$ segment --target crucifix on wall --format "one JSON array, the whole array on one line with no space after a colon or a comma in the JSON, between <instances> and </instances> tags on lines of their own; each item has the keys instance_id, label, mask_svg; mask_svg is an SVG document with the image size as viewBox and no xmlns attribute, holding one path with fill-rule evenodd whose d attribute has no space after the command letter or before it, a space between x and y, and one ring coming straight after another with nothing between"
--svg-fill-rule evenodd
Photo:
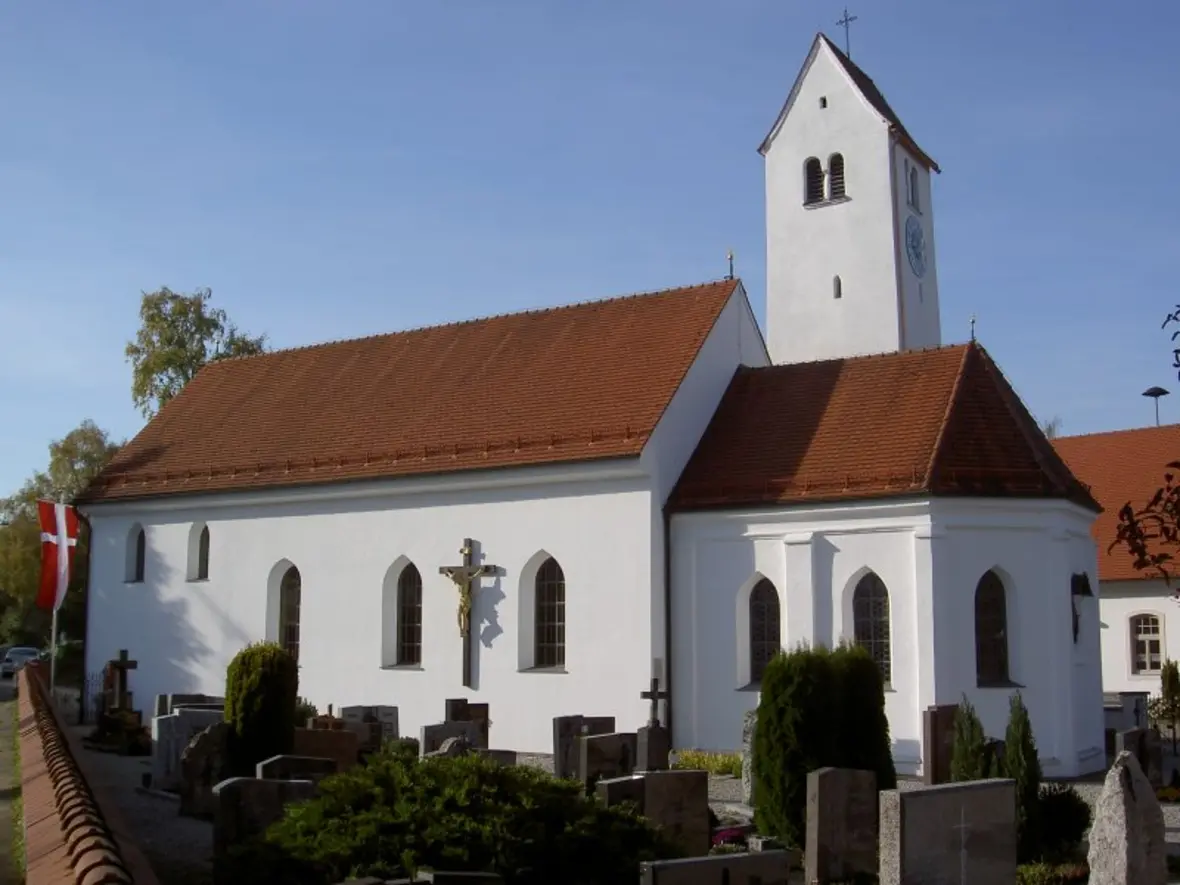
<instances>
[{"instance_id":1,"label":"crucifix on wall","mask_svg":"<svg viewBox=\"0 0 1180 885\"><path fill-rule=\"evenodd\" d=\"M489 564L479 565L475 563L473 539L466 538L460 551L462 558L462 564L454 566L441 566L439 572L453 581L459 592L459 600L457 612L459 630L463 645L462 654L462 684L466 687L472 686L470 625L474 591L478 588L478 583L481 578L494 575L499 570L497 566Z\"/></svg>"}]
</instances>

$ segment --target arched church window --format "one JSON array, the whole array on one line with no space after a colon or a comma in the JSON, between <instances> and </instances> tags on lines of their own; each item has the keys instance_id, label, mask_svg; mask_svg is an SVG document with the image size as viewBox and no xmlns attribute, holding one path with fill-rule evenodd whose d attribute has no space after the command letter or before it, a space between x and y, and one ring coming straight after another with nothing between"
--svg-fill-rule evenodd
<instances>
[{"instance_id":1,"label":"arched church window","mask_svg":"<svg viewBox=\"0 0 1180 885\"><path fill-rule=\"evenodd\" d=\"M824 174L822 166L818 158L813 157L806 160L804 166L804 205L822 202L824 197Z\"/></svg>"},{"instance_id":2,"label":"arched church window","mask_svg":"<svg viewBox=\"0 0 1180 885\"><path fill-rule=\"evenodd\" d=\"M840 275L833 276L833 295L834 299L838 299L842 298L842 281Z\"/></svg>"},{"instance_id":3,"label":"arched church window","mask_svg":"<svg viewBox=\"0 0 1180 885\"><path fill-rule=\"evenodd\" d=\"M139 526L135 526L132 530L128 539L127 563L126 576L125 580L129 583L141 583L145 581L146 563L146 537L145 530Z\"/></svg>"},{"instance_id":4,"label":"arched church window","mask_svg":"<svg viewBox=\"0 0 1180 885\"><path fill-rule=\"evenodd\" d=\"M299 571L295 566L291 566L283 575L280 585L280 619L279 642L297 661L299 656L300 634L301 578Z\"/></svg>"},{"instance_id":5,"label":"arched church window","mask_svg":"<svg viewBox=\"0 0 1180 885\"><path fill-rule=\"evenodd\" d=\"M421 664L422 641L422 578L416 566L411 563L405 566L398 578L397 597L397 641L396 662L398 666L409 666Z\"/></svg>"},{"instance_id":6,"label":"arched church window","mask_svg":"<svg viewBox=\"0 0 1180 885\"><path fill-rule=\"evenodd\" d=\"M829 199L837 199L845 196L845 165L843 156L838 153L831 155L829 162L829 186L830 188Z\"/></svg>"},{"instance_id":7,"label":"arched church window","mask_svg":"<svg viewBox=\"0 0 1180 885\"><path fill-rule=\"evenodd\" d=\"M556 560L550 556L539 567L535 580L534 666L538 668L559 668L565 665L565 581L563 571Z\"/></svg>"},{"instance_id":8,"label":"arched church window","mask_svg":"<svg viewBox=\"0 0 1180 885\"><path fill-rule=\"evenodd\" d=\"M198 540L196 575L197 580L208 580L209 576L209 559L210 535L208 525L202 527Z\"/></svg>"},{"instance_id":9,"label":"arched church window","mask_svg":"<svg viewBox=\"0 0 1180 885\"><path fill-rule=\"evenodd\" d=\"M975 631L977 682L978 686L1001 685L1009 683L1009 655L1005 589L1002 581L994 571L989 570L981 578L977 585L975 596Z\"/></svg>"},{"instance_id":10,"label":"arched church window","mask_svg":"<svg viewBox=\"0 0 1180 885\"><path fill-rule=\"evenodd\" d=\"M1161 620L1158 616L1150 614L1134 615L1130 620L1131 664L1132 673L1136 675L1160 673L1162 667L1162 637Z\"/></svg>"},{"instance_id":11,"label":"arched church window","mask_svg":"<svg viewBox=\"0 0 1180 885\"><path fill-rule=\"evenodd\" d=\"M750 645L750 678L752 683L759 683L770 660L781 650L781 624L779 596L775 587L769 579L763 578L756 584L751 593L749 601Z\"/></svg>"},{"instance_id":12,"label":"arched church window","mask_svg":"<svg viewBox=\"0 0 1180 885\"><path fill-rule=\"evenodd\" d=\"M890 612L888 591L882 579L875 572L869 572L860 579L853 593L854 639L856 644L866 649L880 670L883 683L888 687L891 683Z\"/></svg>"}]
</instances>

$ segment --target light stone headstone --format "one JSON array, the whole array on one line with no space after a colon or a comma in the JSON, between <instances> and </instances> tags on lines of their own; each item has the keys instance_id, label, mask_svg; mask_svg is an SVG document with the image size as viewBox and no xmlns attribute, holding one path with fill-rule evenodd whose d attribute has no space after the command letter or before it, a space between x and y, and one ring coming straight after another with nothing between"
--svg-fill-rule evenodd
<instances>
[{"instance_id":1,"label":"light stone headstone","mask_svg":"<svg viewBox=\"0 0 1180 885\"><path fill-rule=\"evenodd\" d=\"M879 793L879 885L909 885L920 882L1015 883L1017 874L1017 835L1015 782L1010 779L989 779L900 790L884 790Z\"/></svg>"},{"instance_id":2,"label":"light stone headstone","mask_svg":"<svg viewBox=\"0 0 1180 885\"><path fill-rule=\"evenodd\" d=\"M152 770L152 788L168 791L177 791L181 789L181 757L188 744L207 727L222 722L224 717L220 710L179 707L169 715L153 718L152 725L153 747Z\"/></svg>"},{"instance_id":3,"label":"light stone headstone","mask_svg":"<svg viewBox=\"0 0 1180 885\"><path fill-rule=\"evenodd\" d=\"M742 787L743 803L753 806L755 794L753 766L753 755L758 713L756 708L745 713L743 718L742 741Z\"/></svg>"},{"instance_id":4,"label":"light stone headstone","mask_svg":"<svg viewBox=\"0 0 1180 885\"><path fill-rule=\"evenodd\" d=\"M1105 779L1103 790L1095 806L1092 826L1088 838L1089 885L1163 885L1167 880L1167 851L1163 813L1154 791L1133 754L1125 751L1119 753Z\"/></svg>"}]
</instances>

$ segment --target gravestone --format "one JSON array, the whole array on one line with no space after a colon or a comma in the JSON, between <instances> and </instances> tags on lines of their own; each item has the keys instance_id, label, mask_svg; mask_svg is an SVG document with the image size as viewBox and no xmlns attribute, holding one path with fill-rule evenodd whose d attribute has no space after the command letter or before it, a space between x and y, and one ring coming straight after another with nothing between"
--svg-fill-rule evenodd
<instances>
[{"instance_id":1,"label":"gravestone","mask_svg":"<svg viewBox=\"0 0 1180 885\"><path fill-rule=\"evenodd\" d=\"M1159 731L1154 728L1150 728L1145 731L1142 745L1143 749L1143 772L1154 789L1161 789L1164 785L1163 754L1162 738Z\"/></svg>"},{"instance_id":2,"label":"gravestone","mask_svg":"<svg viewBox=\"0 0 1180 885\"><path fill-rule=\"evenodd\" d=\"M807 773L807 789L805 859L805 882L823 882L850 880L859 875L873 875L877 873L878 799L875 772L827 767Z\"/></svg>"},{"instance_id":3,"label":"gravestone","mask_svg":"<svg viewBox=\"0 0 1180 885\"><path fill-rule=\"evenodd\" d=\"M353 731L330 729L311 729L295 728L291 755L307 757L328 758L336 761L338 771L342 772L350 769L358 763L359 749L358 736Z\"/></svg>"},{"instance_id":4,"label":"gravestone","mask_svg":"<svg viewBox=\"0 0 1180 885\"><path fill-rule=\"evenodd\" d=\"M457 757L466 755L474 749L471 743L465 736L454 736L444 740L438 750L426 754L426 758L437 757Z\"/></svg>"},{"instance_id":5,"label":"gravestone","mask_svg":"<svg viewBox=\"0 0 1180 885\"><path fill-rule=\"evenodd\" d=\"M475 748L473 752L477 755L490 760L502 766L508 767L512 767L518 764L518 755L516 751L506 750L488 750Z\"/></svg>"},{"instance_id":6,"label":"gravestone","mask_svg":"<svg viewBox=\"0 0 1180 885\"><path fill-rule=\"evenodd\" d=\"M488 703L472 703L464 699L448 699L445 703L445 711L444 722L471 722L476 723L478 728L474 745L478 749L489 749L490 721L490 711Z\"/></svg>"},{"instance_id":7,"label":"gravestone","mask_svg":"<svg viewBox=\"0 0 1180 885\"><path fill-rule=\"evenodd\" d=\"M595 789L596 796L607 808L626 802L634 803L637 807L639 812L643 813L645 788L643 774L615 778L601 779L597 782Z\"/></svg>"},{"instance_id":8,"label":"gravestone","mask_svg":"<svg viewBox=\"0 0 1180 885\"><path fill-rule=\"evenodd\" d=\"M578 738L585 734L593 736L615 733L615 717L588 717L580 715L559 716L553 718L554 740L553 758L554 776L560 779L577 777L579 759Z\"/></svg>"},{"instance_id":9,"label":"gravestone","mask_svg":"<svg viewBox=\"0 0 1180 885\"><path fill-rule=\"evenodd\" d=\"M798 865L798 852L791 850L779 850L743 854L737 853L695 858L642 862L640 866L640 885L788 885L790 870Z\"/></svg>"},{"instance_id":10,"label":"gravestone","mask_svg":"<svg viewBox=\"0 0 1180 885\"><path fill-rule=\"evenodd\" d=\"M754 745L758 714L757 708L745 713L743 718L742 741L742 785L743 803L750 806L754 804L755 791L754 786L753 757Z\"/></svg>"},{"instance_id":11,"label":"gravestone","mask_svg":"<svg viewBox=\"0 0 1180 885\"><path fill-rule=\"evenodd\" d=\"M225 698L223 697L201 694L157 694L155 702L155 716L165 716L175 712L177 708L186 707L200 709L224 709Z\"/></svg>"},{"instance_id":12,"label":"gravestone","mask_svg":"<svg viewBox=\"0 0 1180 885\"><path fill-rule=\"evenodd\" d=\"M193 738L184 750L181 757L181 797L179 813L184 816L203 818L213 818L216 806L213 789L223 778L226 768L226 744L230 726L222 721L206 728Z\"/></svg>"},{"instance_id":13,"label":"gravestone","mask_svg":"<svg viewBox=\"0 0 1180 885\"><path fill-rule=\"evenodd\" d=\"M419 749L420 758L439 750L447 739L455 737L464 737L472 747L479 747L479 728L478 723L467 721L451 721L424 726L420 728Z\"/></svg>"},{"instance_id":14,"label":"gravestone","mask_svg":"<svg viewBox=\"0 0 1180 885\"><path fill-rule=\"evenodd\" d=\"M650 701L649 719L646 724L637 731L637 753L636 770L645 771L662 771L669 769L669 755L671 750L670 737L667 730L661 723L659 716L659 702L669 698L669 693L665 690L661 690L658 677L653 676L648 690L641 692L641 698Z\"/></svg>"},{"instance_id":15,"label":"gravestone","mask_svg":"<svg viewBox=\"0 0 1180 885\"><path fill-rule=\"evenodd\" d=\"M1089 885L1163 885L1167 880L1167 847L1165 841L1165 822L1156 795L1133 754L1124 750L1119 753L1105 779L1103 790L1095 805L1092 826L1088 836Z\"/></svg>"},{"instance_id":16,"label":"gravestone","mask_svg":"<svg viewBox=\"0 0 1180 885\"><path fill-rule=\"evenodd\" d=\"M950 770L954 739L954 721L958 708L957 704L929 706L923 713L923 755L922 772L923 782L928 785L944 784L950 782Z\"/></svg>"},{"instance_id":17,"label":"gravestone","mask_svg":"<svg viewBox=\"0 0 1180 885\"><path fill-rule=\"evenodd\" d=\"M710 848L711 832L708 799L708 772L695 770L648 771L642 775L644 788L643 813L646 818L664 831L665 835L678 844L685 855L691 857L707 855Z\"/></svg>"},{"instance_id":18,"label":"gravestone","mask_svg":"<svg viewBox=\"0 0 1180 885\"><path fill-rule=\"evenodd\" d=\"M282 817L284 806L289 803L309 799L315 795L316 785L310 781L292 780L262 780L254 778L232 778L217 783L211 790L213 806L213 849L214 881L228 883L238 879L227 866L229 862L228 850L263 832L273 823Z\"/></svg>"},{"instance_id":19,"label":"gravestone","mask_svg":"<svg viewBox=\"0 0 1180 885\"><path fill-rule=\"evenodd\" d=\"M637 750L637 735L633 733L616 733L603 735L584 735L578 738L579 757L576 777L583 785L589 791L599 779L620 777L634 773Z\"/></svg>"},{"instance_id":20,"label":"gravestone","mask_svg":"<svg viewBox=\"0 0 1180 885\"><path fill-rule=\"evenodd\" d=\"M376 706L353 706L341 708L341 718L346 723L365 723L370 724L377 723L380 727L379 741L394 740L400 738L398 706L378 705Z\"/></svg>"},{"instance_id":21,"label":"gravestone","mask_svg":"<svg viewBox=\"0 0 1180 885\"><path fill-rule=\"evenodd\" d=\"M219 710L196 709L179 706L173 713L152 719L152 786L157 789L172 791L180 788L181 774L181 756L192 740L206 728L223 721L223 713Z\"/></svg>"},{"instance_id":22,"label":"gravestone","mask_svg":"<svg viewBox=\"0 0 1180 885\"><path fill-rule=\"evenodd\" d=\"M318 784L323 778L337 773L337 763L335 759L286 755L277 755L256 764L256 778L262 780L309 781Z\"/></svg>"},{"instance_id":23,"label":"gravestone","mask_svg":"<svg viewBox=\"0 0 1180 885\"><path fill-rule=\"evenodd\" d=\"M908 885L919 882L1016 883L1017 845L1015 781L1008 779L990 779L899 790L884 790L879 793L879 885Z\"/></svg>"}]
</instances>

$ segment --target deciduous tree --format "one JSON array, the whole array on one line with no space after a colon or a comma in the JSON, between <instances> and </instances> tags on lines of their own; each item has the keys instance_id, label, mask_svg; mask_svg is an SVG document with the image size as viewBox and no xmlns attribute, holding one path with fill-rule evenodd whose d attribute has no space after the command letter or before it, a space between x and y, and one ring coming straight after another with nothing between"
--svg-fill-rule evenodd
<instances>
[{"instance_id":1,"label":"deciduous tree","mask_svg":"<svg viewBox=\"0 0 1180 885\"><path fill-rule=\"evenodd\" d=\"M176 293L165 287L157 291L143 294L140 310L140 325L135 340L127 343L124 354L133 367L132 384L132 399L145 417L150 418L183 388L206 363L224 358L257 354L265 351L265 335L254 337L241 332L228 318L224 310L211 306L212 291L206 287L191 294Z\"/></svg>"}]
</instances>

